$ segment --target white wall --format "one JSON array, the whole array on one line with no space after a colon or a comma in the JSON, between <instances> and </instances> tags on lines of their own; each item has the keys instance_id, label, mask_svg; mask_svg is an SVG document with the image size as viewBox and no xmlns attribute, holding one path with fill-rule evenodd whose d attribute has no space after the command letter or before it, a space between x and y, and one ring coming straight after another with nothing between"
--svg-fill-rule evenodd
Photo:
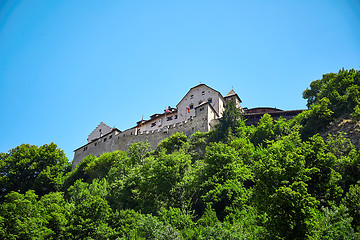
<instances>
[{"instance_id":1,"label":"white wall","mask_svg":"<svg viewBox=\"0 0 360 240\"><path fill-rule=\"evenodd\" d=\"M142 132L146 131L150 131L162 129L165 125L166 126L172 125L178 122L178 119L175 119L175 116L178 115L177 112L173 112L175 113L168 113L165 115L161 117L149 121L145 124L144 124L140 127L140 131ZM167 121L168 117L172 117L172 120ZM152 123L156 123L156 125L152 127Z\"/></svg>"},{"instance_id":2,"label":"white wall","mask_svg":"<svg viewBox=\"0 0 360 240\"><path fill-rule=\"evenodd\" d=\"M112 128L108 126L102 122L101 122L94 131L90 134L89 135L87 140L89 141L87 142L91 142L91 141L100 137L107 134L108 133L112 130Z\"/></svg>"},{"instance_id":3,"label":"white wall","mask_svg":"<svg viewBox=\"0 0 360 240\"><path fill-rule=\"evenodd\" d=\"M208 102L208 99L212 98L212 102L211 104L215 110L219 113L222 113L223 109L223 101L219 93L204 85L201 85L192 89L191 89L179 103L177 106L178 110L178 117L179 121L183 121L195 116L195 108L200 105L201 103L199 102ZM192 103L194 107L194 109L190 109L190 114L185 107L189 107Z\"/></svg>"}]
</instances>

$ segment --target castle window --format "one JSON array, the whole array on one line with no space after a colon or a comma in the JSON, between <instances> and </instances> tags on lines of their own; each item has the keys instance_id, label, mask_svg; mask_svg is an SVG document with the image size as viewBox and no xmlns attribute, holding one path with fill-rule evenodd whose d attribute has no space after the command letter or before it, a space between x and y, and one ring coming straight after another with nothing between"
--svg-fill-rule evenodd
<instances>
[{"instance_id":1,"label":"castle window","mask_svg":"<svg viewBox=\"0 0 360 240\"><path fill-rule=\"evenodd\" d=\"M193 99L194 95L191 95L191 99Z\"/></svg>"},{"instance_id":2,"label":"castle window","mask_svg":"<svg viewBox=\"0 0 360 240\"><path fill-rule=\"evenodd\" d=\"M156 126L156 122L152 122L154 123L151 123L151 127L152 127Z\"/></svg>"},{"instance_id":3,"label":"castle window","mask_svg":"<svg viewBox=\"0 0 360 240\"><path fill-rule=\"evenodd\" d=\"M171 121L172 119L172 115L171 117L167 117L167 121Z\"/></svg>"},{"instance_id":4,"label":"castle window","mask_svg":"<svg viewBox=\"0 0 360 240\"><path fill-rule=\"evenodd\" d=\"M99 129L99 132L101 132L101 129Z\"/></svg>"},{"instance_id":5,"label":"castle window","mask_svg":"<svg viewBox=\"0 0 360 240\"><path fill-rule=\"evenodd\" d=\"M110 140L112 137L112 135L110 135L109 138Z\"/></svg>"},{"instance_id":6,"label":"castle window","mask_svg":"<svg viewBox=\"0 0 360 240\"><path fill-rule=\"evenodd\" d=\"M208 101L208 103L212 103L212 98L209 98Z\"/></svg>"},{"instance_id":7,"label":"castle window","mask_svg":"<svg viewBox=\"0 0 360 240\"><path fill-rule=\"evenodd\" d=\"M104 142L106 142L107 138L104 138Z\"/></svg>"},{"instance_id":8,"label":"castle window","mask_svg":"<svg viewBox=\"0 0 360 240\"><path fill-rule=\"evenodd\" d=\"M95 142L94 146L97 146L97 143Z\"/></svg>"},{"instance_id":9,"label":"castle window","mask_svg":"<svg viewBox=\"0 0 360 240\"><path fill-rule=\"evenodd\" d=\"M205 95L205 91L202 91L202 95Z\"/></svg>"},{"instance_id":10,"label":"castle window","mask_svg":"<svg viewBox=\"0 0 360 240\"><path fill-rule=\"evenodd\" d=\"M175 115L175 119L179 118L178 117L178 115Z\"/></svg>"},{"instance_id":11,"label":"castle window","mask_svg":"<svg viewBox=\"0 0 360 240\"><path fill-rule=\"evenodd\" d=\"M194 105L192 103L189 107L191 108L189 109L193 109L194 107Z\"/></svg>"}]
</instances>

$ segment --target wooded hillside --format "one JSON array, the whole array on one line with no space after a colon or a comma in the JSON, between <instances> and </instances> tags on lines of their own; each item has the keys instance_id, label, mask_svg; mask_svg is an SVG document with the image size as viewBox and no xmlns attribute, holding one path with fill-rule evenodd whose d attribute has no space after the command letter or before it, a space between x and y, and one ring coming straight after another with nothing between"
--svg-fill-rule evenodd
<instances>
[{"instance_id":1,"label":"wooded hillside","mask_svg":"<svg viewBox=\"0 0 360 240\"><path fill-rule=\"evenodd\" d=\"M344 118L349 119L356 125L360 119L360 72L354 69L342 70L337 73L325 74L322 79L314 81L302 94L308 102L308 109L290 121L279 119L274 121L269 114L264 115L257 126L246 126L241 117L241 113L232 103L228 103L222 120L215 130L208 133L195 133L190 138L179 132L160 143L156 149L150 152L148 143L137 143L130 146L128 152L118 151L104 154L99 157L87 156L72 173L66 155L54 144L40 146L22 145L0 155L0 239L250 239L360 239L360 150L347 137L346 132L326 134L334 123Z\"/></svg>"}]
</instances>

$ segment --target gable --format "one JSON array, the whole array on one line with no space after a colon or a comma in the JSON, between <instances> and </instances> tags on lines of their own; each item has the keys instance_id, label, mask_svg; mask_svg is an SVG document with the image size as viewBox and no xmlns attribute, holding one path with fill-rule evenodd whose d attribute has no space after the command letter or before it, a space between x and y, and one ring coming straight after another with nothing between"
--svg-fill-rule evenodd
<instances>
[{"instance_id":1,"label":"gable","mask_svg":"<svg viewBox=\"0 0 360 240\"><path fill-rule=\"evenodd\" d=\"M192 94L190 93L195 93L197 89L201 88L202 87L206 88L209 91L211 91L218 94L220 98L224 101L225 101L221 94L221 93L214 89L210 87L205 84L200 84L196 86L191 88L180 101L176 106L178 107L178 106L184 99L189 98L190 98Z\"/></svg>"},{"instance_id":2,"label":"gable","mask_svg":"<svg viewBox=\"0 0 360 240\"><path fill-rule=\"evenodd\" d=\"M112 128L105 124L106 123L101 122L89 135L87 140L90 142L112 131Z\"/></svg>"}]
</instances>

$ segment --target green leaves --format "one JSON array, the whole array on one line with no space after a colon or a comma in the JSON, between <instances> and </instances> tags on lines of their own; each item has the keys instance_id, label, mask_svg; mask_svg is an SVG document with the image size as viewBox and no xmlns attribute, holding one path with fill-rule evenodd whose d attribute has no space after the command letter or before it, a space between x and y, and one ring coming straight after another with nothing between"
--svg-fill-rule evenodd
<instances>
[{"instance_id":1,"label":"green leaves","mask_svg":"<svg viewBox=\"0 0 360 240\"><path fill-rule=\"evenodd\" d=\"M39 147L32 145L24 144L15 148L10 150L7 154L2 153L0 156L0 200L2 200L6 194L15 191L23 193L31 189L35 190L36 194L43 195L50 192L60 190L65 179L65 175L70 169L70 165L63 151L57 148L55 144L51 143L51 144Z\"/></svg>"},{"instance_id":2,"label":"green leaves","mask_svg":"<svg viewBox=\"0 0 360 240\"><path fill-rule=\"evenodd\" d=\"M359 92L360 82L360 72L354 69L346 70L342 69L336 74L332 73L323 75L323 79L314 81L310 85L310 89L306 89L303 93L303 97L308 100L307 106L310 108L313 104L318 104L323 98L327 98L329 101L329 109L334 112L336 118L344 114L349 114L353 112L354 107L360 103L360 96Z\"/></svg>"}]
</instances>

